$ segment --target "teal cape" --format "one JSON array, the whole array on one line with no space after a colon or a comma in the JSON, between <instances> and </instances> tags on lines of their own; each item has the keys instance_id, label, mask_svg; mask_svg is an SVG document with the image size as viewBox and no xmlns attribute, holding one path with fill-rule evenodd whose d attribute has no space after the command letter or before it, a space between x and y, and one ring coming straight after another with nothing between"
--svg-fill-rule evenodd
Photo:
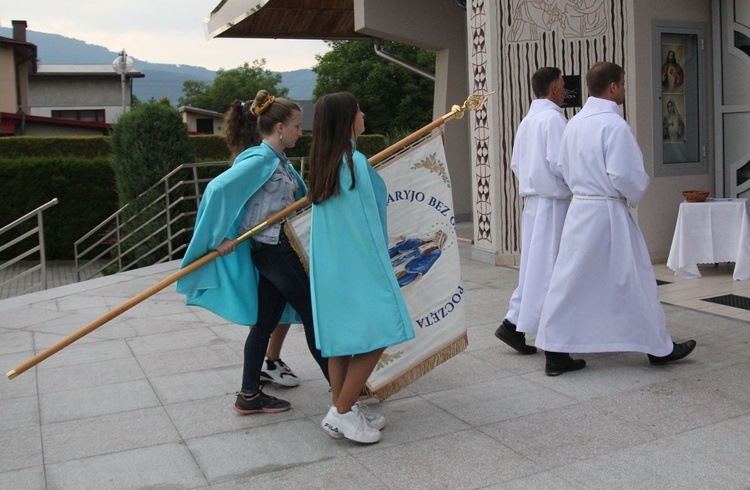
<instances>
[{"instance_id":1,"label":"teal cape","mask_svg":"<svg viewBox=\"0 0 750 490\"><path fill-rule=\"evenodd\" d=\"M209 252L214 251L225 238L235 239L244 213L245 203L265 184L280 163L278 155L265 143L245 150L237 157L232 167L215 178L208 184L200 202L193 236L181 264L180 269L185 267ZM244 325L256 324L258 310L257 291L257 272L252 261L250 250L250 239L237 245L235 252L217 258L177 281L176 291L186 295L187 304L206 308L228 321ZM289 162L286 169L297 181L296 199L304 197L307 191L305 184ZM300 321L288 304L280 323L295 323Z\"/></svg>"},{"instance_id":2,"label":"teal cape","mask_svg":"<svg viewBox=\"0 0 750 490\"><path fill-rule=\"evenodd\" d=\"M364 353L401 343L414 338L414 331L407 307L393 271L388 249L386 201L387 191L384 182L362 154L355 151L353 157L356 186L350 189L352 183L349 167L342 161L339 172L340 193L312 206L310 253L310 276L316 344L325 358Z\"/></svg>"}]
</instances>

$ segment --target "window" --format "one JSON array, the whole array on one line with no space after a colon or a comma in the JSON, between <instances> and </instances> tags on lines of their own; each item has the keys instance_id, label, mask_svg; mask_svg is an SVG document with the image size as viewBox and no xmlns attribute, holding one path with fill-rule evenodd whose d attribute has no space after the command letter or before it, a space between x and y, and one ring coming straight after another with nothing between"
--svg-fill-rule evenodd
<instances>
[{"instance_id":1,"label":"window","mask_svg":"<svg viewBox=\"0 0 750 490\"><path fill-rule=\"evenodd\" d=\"M199 133L213 134L214 130L213 123L213 118L196 118L196 128Z\"/></svg>"},{"instance_id":2,"label":"window","mask_svg":"<svg viewBox=\"0 0 750 490\"><path fill-rule=\"evenodd\" d=\"M706 127L704 53L705 28L702 24L655 21L653 25L654 121L654 172L656 176L669 176L707 173Z\"/></svg>"},{"instance_id":3,"label":"window","mask_svg":"<svg viewBox=\"0 0 750 490\"><path fill-rule=\"evenodd\" d=\"M93 110L52 110L50 115L54 118L67 119L72 120L92 122L105 122L105 110L103 109Z\"/></svg>"}]
</instances>

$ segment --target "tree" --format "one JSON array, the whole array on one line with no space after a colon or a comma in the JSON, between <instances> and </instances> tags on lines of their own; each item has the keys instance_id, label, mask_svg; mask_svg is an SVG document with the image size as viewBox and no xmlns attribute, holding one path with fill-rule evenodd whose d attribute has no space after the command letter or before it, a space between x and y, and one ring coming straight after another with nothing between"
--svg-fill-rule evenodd
<instances>
[{"instance_id":1,"label":"tree","mask_svg":"<svg viewBox=\"0 0 750 490\"><path fill-rule=\"evenodd\" d=\"M121 247L125 256L124 264L135 262L140 267L159 262L168 252L166 227L171 226L167 221L170 215L165 209L165 200L161 196L165 189L152 187L163 177L181 164L195 162L194 149L189 139L187 129L178 111L163 100L141 103L119 117L112 133L111 142L113 154L112 161L116 186L121 206L128 205L121 236L126 236ZM171 202L178 202L178 206L169 210L173 216L179 216L186 211L184 203L179 202L179 197L186 191L180 189L170 193ZM184 236L171 241L171 246L179 247ZM175 229L181 228L177 222Z\"/></svg>"},{"instance_id":2,"label":"tree","mask_svg":"<svg viewBox=\"0 0 750 490\"><path fill-rule=\"evenodd\" d=\"M197 80L187 80L183 82L183 95L179 100L179 105L186 105L218 112L225 112L234 100L252 100L260 89L267 89L272 95L284 97L288 94L288 89L280 86L281 74L271 72L265 69L266 59L254 60L251 66L247 61L240 67L227 70L219 69L212 85Z\"/></svg>"},{"instance_id":3,"label":"tree","mask_svg":"<svg viewBox=\"0 0 750 490\"><path fill-rule=\"evenodd\" d=\"M317 83L313 93L315 99L327 93L347 91L355 96L366 115L366 132L383 134L410 133L430 122L432 117L434 82L429 80L377 55L370 41L330 41L331 52L316 56L318 64L311 69L317 74ZM435 71L435 57L434 53L410 46L385 40L382 46L383 50L420 67L427 71Z\"/></svg>"},{"instance_id":4,"label":"tree","mask_svg":"<svg viewBox=\"0 0 750 490\"><path fill-rule=\"evenodd\" d=\"M124 205L132 201L169 172L181 164L194 162L194 151L189 139L187 130L177 110L162 102L149 101L141 103L119 117L114 127L111 141L113 152L112 164L114 171L120 204Z\"/></svg>"}]
</instances>

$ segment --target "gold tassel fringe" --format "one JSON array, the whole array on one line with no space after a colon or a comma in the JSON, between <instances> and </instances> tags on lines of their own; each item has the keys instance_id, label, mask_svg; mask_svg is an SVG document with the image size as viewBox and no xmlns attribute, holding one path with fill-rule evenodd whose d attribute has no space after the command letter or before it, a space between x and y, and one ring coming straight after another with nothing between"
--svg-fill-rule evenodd
<instances>
[{"instance_id":1,"label":"gold tassel fringe","mask_svg":"<svg viewBox=\"0 0 750 490\"><path fill-rule=\"evenodd\" d=\"M300 241L298 236L295 231L292 225L288 221L284 221L284 227L285 233L293 249L299 257L304 269L309 277L309 261L307 253L305 248Z\"/></svg>"},{"instance_id":2,"label":"gold tassel fringe","mask_svg":"<svg viewBox=\"0 0 750 490\"><path fill-rule=\"evenodd\" d=\"M381 402L400 391L432 370L439 365L451 358L457 355L467 348L469 340L465 331L464 334L453 342L423 361L419 364L386 385L376 390L366 389L372 396Z\"/></svg>"}]
</instances>

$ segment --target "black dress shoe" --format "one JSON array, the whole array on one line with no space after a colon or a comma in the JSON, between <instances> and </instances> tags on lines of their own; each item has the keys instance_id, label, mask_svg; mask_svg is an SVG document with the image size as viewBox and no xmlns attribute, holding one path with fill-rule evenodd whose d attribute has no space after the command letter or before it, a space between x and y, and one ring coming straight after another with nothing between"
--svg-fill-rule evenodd
<instances>
[{"instance_id":1,"label":"black dress shoe","mask_svg":"<svg viewBox=\"0 0 750 490\"><path fill-rule=\"evenodd\" d=\"M551 376L557 376L570 371L575 371L583 369L586 365L586 361L583 359L574 359L570 358L563 361L554 363L554 364L547 363L545 367L545 371L546 375Z\"/></svg>"},{"instance_id":2,"label":"black dress shoe","mask_svg":"<svg viewBox=\"0 0 750 490\"><path fill-rule=\"evenodd\" d=\"M517 332L514 325L506 319L497 329L495 333L496 337L520 353L526 355L537 353L537 348L526 344L525 334L521 332Z\"/></svg>"},{"instance_id":3,"label":"black dress shoe","mask_svg":"<svg viewBox=\"0 0 750 490\"><path fill-rule=\"evenodd\" d=\"M657 356L648 355L649 361L651 365L663 365L669 362L677 361L686 357L693 351L697 344L695 340L690 340L682 343L673 343L674 346L672 352L666 356L657 357Z\"/></svg>"}]
</instances>

